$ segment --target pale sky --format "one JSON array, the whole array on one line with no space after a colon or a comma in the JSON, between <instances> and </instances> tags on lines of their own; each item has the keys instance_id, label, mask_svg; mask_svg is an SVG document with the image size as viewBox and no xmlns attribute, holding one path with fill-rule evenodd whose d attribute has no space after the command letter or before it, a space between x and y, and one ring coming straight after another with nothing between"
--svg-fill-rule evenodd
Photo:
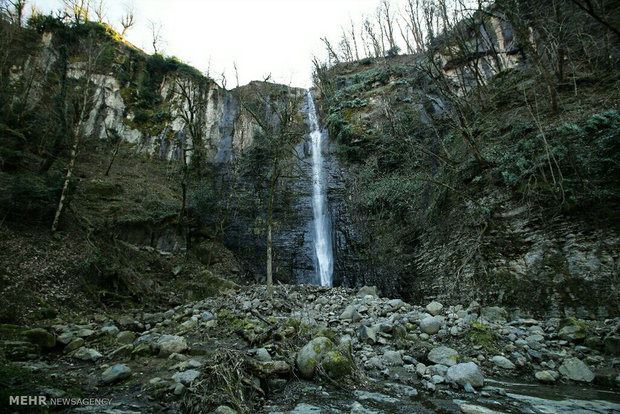
<instances>
[{"instance_id":1,"label":"pale sky","mask_svg":"<svg viewBox=\"0 0 620 414\"><path fill-rule=\"evenodd\" d=\"M210 76L220 82L223 70L226 74L226 88L236 87L233 62L237 65L241 86L252 80L261 80L271 73L271 81L302 87L311 87L312 56L317 55L322 58L326 57L320 37L326 36L334 42L340 37L341 27L349 25L349 17L358 22L362 15L374 13L379 4L379 0L132 0L105 0L107 21L118 29L121 16L129 3L134 5L136 24L126 35L128 40L148 53L153 53L149 20L161 23L164 42L161 48L165 55L173 55L206 73L210 66ZM27 7L35 3L43 13L62 8L62 0L29 0Z\"/></svg>"}]
</instances>

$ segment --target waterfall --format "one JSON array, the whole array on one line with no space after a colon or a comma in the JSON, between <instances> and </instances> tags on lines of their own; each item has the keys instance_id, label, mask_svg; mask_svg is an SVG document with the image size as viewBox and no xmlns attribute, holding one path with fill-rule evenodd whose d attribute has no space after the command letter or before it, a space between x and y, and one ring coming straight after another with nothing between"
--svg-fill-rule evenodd
<instances>
[{"instance_id":1,"label":"waterfall","mask_svg":"<svg viewBox=\"0 0 620 414\"><path fill-rule=\"evenodd\" d=\"M307 90L308 114L312 147L312 168L313 190L312 202L314 221L314 246L318 280L321 286L332 286L333 261L330 218L327 203L327 187L326 178L323 166L323 160L322 149L324 138L319 126L316 111L311 92Z\"/></svg>"}]
</instances>

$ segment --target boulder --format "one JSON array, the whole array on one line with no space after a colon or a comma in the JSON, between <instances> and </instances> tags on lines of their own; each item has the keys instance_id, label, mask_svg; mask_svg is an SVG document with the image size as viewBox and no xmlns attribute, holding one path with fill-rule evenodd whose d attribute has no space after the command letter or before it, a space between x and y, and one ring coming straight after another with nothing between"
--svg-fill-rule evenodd
<instances>
[{"instance_id":1,"label":"boulder","mask_svg":"<svg viewBox=\"0 0 620 414\"><path fill-rule=\"evenodd\" d=\"M457 351L451 348L443 346L439 346L441 347L434 348L428 353L427 358L434 363L448 366L452 366L456 365L458 356L459 355Z\"/></svg>"},{"instance_id":2,"label":"boulder","mask_svg":"<svg viewBox=\"0 0 620 414\"><path fill-rule=\"evenodd\" d=\"M73 358L85 361L95 361L102 357L102 354L96 350L91 348L80 347L71 355Z\"/></svg>"},{"instance_id":3,"label":"boulder","mask_svg":"<svg viewBox=\"0 0 620 414\"><path fill-rule=\"evenodd\" d=\"M435 334L440 330L441 326L441 319L436 317L432 316L424 318L420 322L420 330L424 333L429 334Z\"/></svg>"},{"instance_id":4,"label":"boulder","mask_svg":"<svg viewBox=\"0 0 620 414\"><path fill-rule=\"evenodd\" d=\"M318 337L307 343L297 354L296 363L297 367L301 374L301 376L307 379L311 379L315 373L315 369L322 359L334 346L333 342L329 339L325 337Z\"/></svg>"},{"instance_id":5,"label":"boulder","mask_svg":"<svg viewBox=\"0 0 620 414\"><path fill-rule=\"evenodd\" d=\"M188 349L188 345L184 337L173 335L162 335L155 344L155 348L158 352L158 356L163 357L167 357L174 353L182 353Z\"/></svg>"},{"instance_id":6,"label":"boulder","mask_svg":"<svg viewBox=\"0 0 620 414\"><path fill-rule=\"evenodd\" d=\"M110 384L116 382L121 381L131 376L132 371L129 367L124 364L116 364L111 366L104 371L102 375L102 382L105 384Z\"/></svg>"},{"instance_id":7,"label":"boulder","mask_svg":"<svg viewBox=\"0 0 620 414\"><path fill-rule=\"evenodd\" d=\"M360 314L354 305L348 305L345 309L340 316L341 321L342 320L352 320L353 322L357 322L361 320L362 318Z\"/></svg>"},{"instance_id":8,"label":"boulder","mask_svg":"<svg viewBox=\"0 0 620 414\"><path fill-rule=\"evenodd\" d=\"M549 370L545 370L543 371L539 371L535 373L535 378L541 382L546 383L554 383L557 379L559 377L559 373L557 371Z\"/></svg>"},{"instance_id":9,"label":"boulder","mask_svg":"<svg viewBox=\"0 0 620 414\"><path fill-rule=\"evenodd\" d=\"M426 309L430 314L434 316L439 314L443 308L443 306L440 302L433 301L427 305Z\"/></svg>"},{"instance_id":10,"label":"boulder","mask_svg":"<svg viewBox=\"0 0 620 414\"><path fill-rule=\"evenodd\" d=\"M27 341L42 347L43 348L53 348L56 344L56 339L54 335L50 333L46 330L42 328L35 328L29 330L23 331L22 334Z\"/></svg>"},{"instance_id":11,"label":"boulder","mask_svg":"<svg viewBox=\"0 0 620 414\"><path fill-rule=\"evenodd\" d=\"M492 358L493 363L499 368L511 370L516 368L515 364L505 357L500 355L497 355Z\"/></svg>"},{"instance_id":12,"label":"boulder","mask_svg":"<svg viewBox=\"0 0 620 414\"><path fill-rule=\"evenodd\" d=\"M446 377L449 382L452 382L464 387L466 383L469 383L476 388L484 386L484 377L478 365L473 362L468 362L457 364L449 368L447 372Z\"/></svg>"},{"instance_id":13,"label":"boulder","mask_svg":"<svg viewBox=\"0 0 620 414\"><path fill-rule=\"evenodd\" d=\"M333 379L338 379L350 375L353 370L354 365L351 359L348 358L338 350L332 350L325 353L320 363L327 376Z\"/></svg>"},{"instance_id":14,"label":"boulder","mask_svg":"<svg viewBox=\"0 0 620 414\"><path fill-rule=\"evenodd\" d=\"M403 365L403 361L401 355L398 351L393 351L389 350L384 352L382 358L384 362L387 366L401 366Z\"/></svg>"},{"instance_id":15,"label":"boulder","mask_svg":"<svg viewBox=\"0 0 620 414\"><path fill-rule=\"evenodd\" d=\"M481 311L481 316L485 318L489 321L499 323L505 323L508 315L507 311L501 307L484 307Z\"/></svg>"},{"instance_id":16,"label":"boulder","mask_svg":"<svg viewBox=\"0 0 620 414\"><path fill-rule=\"evenodd\" d=\"M200 376L200 371L195 370L193 369L189 369L191 370L181 371L183 372L178 372L172 376L172 378L175 382L180 383L186 386L190 385L193 380L194 380Z\"/></svg>"},{"instance_id":17,"label":"boulder","mask_svg":"<svg viewBox=\"0 0 620 414\"><path fill-rule=\"evenodd\" d=\"M116 339L117 343L122 344L129 344L133 343L136 337L135 333L131 331L122 331L117 334Z\"/></svg>"},{"instance_id":18,"label":"boulder","mask_svg":"<svg viewBox=\"0 0 620 414\"><path fill-rule=\"evenodd\" d=\"M376 343L377 340L375 331L373 327L363 325L360 329L359 336L360 340L363 342L367 343L372 344Z\"/></svg>"},{"instance_id":19,"label":"boulder","mask_svg":"<svg viewBox=\"0 0 620 414\"><path fill-rule=\"evenodd\" d=\"M83 338L75 338L65 346L64 350L65 354L73 351L83 346L85 342Z\"/></svg>"},{"instance_id":20,"label":"boulder","mask_svg":"<svg viewBox=\"0 0 620 414\"><path fill-rule=\"evenodd\" d=\"M594 373L587 367L587 365L577 358L569 358L565 360L561 366L560 365L559 372L565 377L574 381L587 382L592 382L595 377Z\"/></svg>"},{"instance_id":21,"label":"boulder","mask_svg":"<svg viewBox=\"0 0 620 414\"><path fill-rule=\"evenodd\" d=\"M558 335L559 338L568 341L572 341L572 342L584 340L586 336L586 331L583 326L573 325L564 326L559 332Z\"/></svg>"},{"instance_id":22,"label":"boulder","mask_svg":"<svg viewBox=\"0 0 620 414\"><path fill-rule=\"evenodd\" d=\"M363 297L369 295L373 296L378 297L378 293L377 288L376 286L364 286L359 289L357 295Z\"/></svg>"}]
</instances>

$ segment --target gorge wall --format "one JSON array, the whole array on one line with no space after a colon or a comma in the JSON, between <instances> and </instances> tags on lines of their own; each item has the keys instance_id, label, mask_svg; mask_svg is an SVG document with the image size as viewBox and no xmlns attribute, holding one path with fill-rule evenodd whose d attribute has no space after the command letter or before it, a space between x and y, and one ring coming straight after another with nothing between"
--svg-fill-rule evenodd
<instances>
[{"instance_id":1,"label":"gorge wall","mask_svg":"<svg viewBox=\"0 0 620 414\"><path fill-rule=\"evenodd\" d=\"M611 103L618 94L607 89L617 81L617 71L594 83L585 67L574 68L572 90L566 85L556 86L562 106L560 110L550 108L549 93L538 74L542 67L525 52L544 48L544 37L532 26L526 43L519 38L508 15L496 9L432 43L426 53L412 56L397 56L342 63L318 71L322 112L334 140L333 149L340 161L339 176L344 185L333 194L336 218L336 264L346 285L377 285L386 294L399 294L410 300L466 298L524 308L553 315L577 314L603 316L617 314L619 257L617 157L619 133L618 111Z\"/></svg>"}]
</instances>

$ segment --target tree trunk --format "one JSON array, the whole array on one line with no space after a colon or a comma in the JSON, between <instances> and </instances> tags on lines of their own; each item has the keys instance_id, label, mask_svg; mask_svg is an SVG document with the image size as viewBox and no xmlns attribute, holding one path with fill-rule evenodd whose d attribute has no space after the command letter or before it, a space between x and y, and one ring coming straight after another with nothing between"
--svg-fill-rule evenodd
<instances>
[{"instance_id":1,"label":"tree trunk","mask_svg":"<svg viewBox=\"0 0 620 414\"><path fill-rule=\"evenodd\" d=\"M66 198L68 192L68 188L77 156L77 151L79 143L79 133L76 133L74 139L73 147L72 148L70 162L68 167L59 202L54 218L51 229L52 233L53 233L57 230L61 214L64 207L64 202Z\"/></svg>"},{"instance_id":2,"label":"tree trunk","mask_svg":"<svg viewBox=\"0 0 620 414\"><path fill-rule=\"evenodd\" d=\"M267 294L269 299L271 300L273 296L273 275L272 252L273 246L272 235L273 213L273 208L277 176L275 170L270 183L267 217L267 278L266 282L267 286Z\"/></svg>"}]
</instances>

